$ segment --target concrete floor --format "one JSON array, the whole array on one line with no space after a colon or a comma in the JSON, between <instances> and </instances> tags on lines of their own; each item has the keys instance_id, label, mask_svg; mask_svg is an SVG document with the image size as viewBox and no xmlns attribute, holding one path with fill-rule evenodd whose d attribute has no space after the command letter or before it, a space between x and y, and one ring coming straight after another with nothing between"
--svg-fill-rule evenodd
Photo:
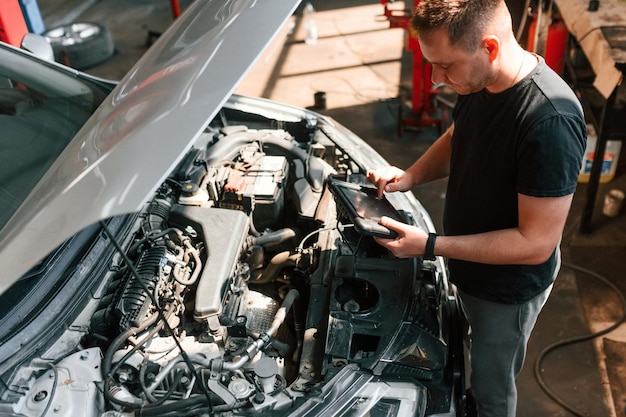
<instances>
[{"instance_id":1,"label":"concrete floor","mask_svg":"<svg viewBox=\"0 0 626 417\"><path fill-rule=\"evenodd\" d=\"M313 105L313 94L318 91L326 92L327 108L321 112L334 118L365 139L392 164L405 168L428 147L437 136L436 128L408 129L398 136L399 109L408 109L411 91L411 57L405 49L404 29L390 29L387 21L382 17L383 6L376 0L314 0L320 39L315 45L305 45L299 19L294 18L238 87L237 93L256 95L304 107ZM622 152L622 162L613 181L600 185L593 221L593 232L581 235L579 225L588 185L581 183L576 194L563 239L564 266L549 301L540 317L530 342L526 365L518 380L519 394L518 415L567 417L575 415L598 417L626 415L626 327L620 326L616 331L593 340L565 346L548 354L540 367L547 386L577 413L570 412L554 401L541 389L534 372L535 361L542 350L554 343L604 329L622 318L621 298L595 275L606 278L620 289L620 294L626 294L626 212L615 218L603 217L601 210L603 196L611 188L626 190L626 155ZM111 30L116 44L116 53L108 62L86 71L108 79L120 79L145 51L148 31L164 31L173 19L169 2L164 0L37 0L46 28L74 21L91 21L103 23ZM415 193L431 214L436 225L440 230L445 180L417 188ZM402 2L394 2L393 8L402 8ZM190 0L181 0L182 9Z\"/></svg>"}]
</instances>

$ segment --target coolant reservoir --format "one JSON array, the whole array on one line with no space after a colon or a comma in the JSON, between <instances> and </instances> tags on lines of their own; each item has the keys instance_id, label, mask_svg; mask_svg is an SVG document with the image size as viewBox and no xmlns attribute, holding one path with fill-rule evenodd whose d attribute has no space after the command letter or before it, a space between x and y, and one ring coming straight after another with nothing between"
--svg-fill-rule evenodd
<instances>
[{"instance_id":1,"label":"coolant reservoir","mask_svg":"<svg viewBox=\"0 0 626 417\"><path fill-rule=\"evenodd\" d=\"M614 178L621 150L622 141L615 141L609 140L607 142L601 169L600 183L606 183L610 181ZM578 180L579 183L585 183L589 182L592 164L593 164L595 151L597 140L597 135L593 125L587 123L587 131L588 139Z\"/></svg>"}]
</instances>

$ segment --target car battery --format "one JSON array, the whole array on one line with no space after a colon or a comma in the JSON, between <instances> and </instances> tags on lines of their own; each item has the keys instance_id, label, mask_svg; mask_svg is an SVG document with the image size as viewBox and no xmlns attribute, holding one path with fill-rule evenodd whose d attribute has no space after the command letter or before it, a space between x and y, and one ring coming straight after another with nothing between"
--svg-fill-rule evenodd
<instances>
[{"instance_id":1,"label":"car battery","mask_svg":"<svg viewBox=\"0 0 626 417\"><path fill-rule=\"evenodd\" d=\"M242 210L248 213L252 212L252 217L255 227L259 230L267 228L273 228L282 217L284 209L284 193L288 172L288 163L286 158L282 156L271 156L263 155L244 169L232 170L225 185L223 197L220 203L220 207L234 208Z\"/></svg>"}]
</instances>

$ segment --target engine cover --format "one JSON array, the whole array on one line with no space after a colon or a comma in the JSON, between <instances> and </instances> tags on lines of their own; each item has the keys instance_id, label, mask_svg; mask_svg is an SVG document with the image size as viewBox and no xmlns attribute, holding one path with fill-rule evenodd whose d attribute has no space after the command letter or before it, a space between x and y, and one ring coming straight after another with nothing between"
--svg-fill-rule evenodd
<instances>
[{"instance_id":1,"label":"engine cover","mask_svg":"<svg viewBox=\"0 0 626 417\"><path fill-rule=\"evenodd\" d=\"M249 220L247 215L242 211L193 206L175 206L172 211L170 220L184 227L190 225L201 234L201 238L206 242L206 261L201 275L198 282L195 303L195 311L194 315L197 320L209 322L209 328L219 327L218 316L222 310L223 299L229 283L235 272L240 254L249 230Z\"/></svg>"}]
</instances>

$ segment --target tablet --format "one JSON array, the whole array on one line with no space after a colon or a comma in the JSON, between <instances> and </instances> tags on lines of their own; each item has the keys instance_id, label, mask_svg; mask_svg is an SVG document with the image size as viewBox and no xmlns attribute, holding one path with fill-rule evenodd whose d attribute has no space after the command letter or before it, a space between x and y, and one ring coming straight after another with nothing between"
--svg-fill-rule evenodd
<instances>
[{"instance_id":1,"label":"tablet","mask_svg":"<svg viewBox=\"0 0 626 417\"><path fill-rule=\"evenodd\" d=\"M339 215L343 214L353 223L355 228L360 234L385 238L395 238L397 233L381 225L379 221L382 216L386 216L401 222L406 222L398 212L389 202L385 197L377 198L377 189L373 186L355 184L335 179L331 179L328 184L330 190L333 194L338 207Z\"/></svg>"}]
</instances>

